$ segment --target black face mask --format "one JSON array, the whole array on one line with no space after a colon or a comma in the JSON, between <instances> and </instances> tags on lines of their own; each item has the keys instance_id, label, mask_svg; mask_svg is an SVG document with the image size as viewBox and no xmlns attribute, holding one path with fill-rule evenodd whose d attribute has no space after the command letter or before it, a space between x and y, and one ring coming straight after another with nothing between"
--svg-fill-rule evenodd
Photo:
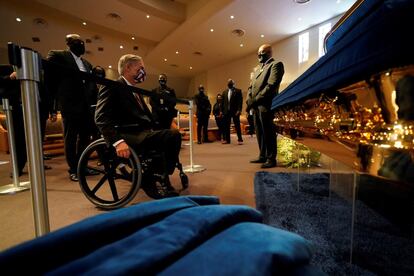
<instances>
[{"instance_id":1,"label":"black face mask","mask_svg":"<svg viewBox=\"0 0 414 276\"><path fill-rule=\"evenodd\" d=\"M199 93L202 94L204 93L204 89L199 89Z\"/></svg>"},{"instance_id":2,"label":"black face mask","mask_svg":"<svg viewBox=\"0 0 414 276\"><path fill-rule=\"evenodd\" d=\"M265 63L270 57L270 55L266 53L260 53L259 55L258 53L258 58L260 63Z\"/></svg>"},{"instance_id":3,"label":"black face mask","mask_svg":"<svg viewBox=\"0 0 414 276\"><path fill-rule=\"evenodd\" d=\"M82 43L74 43L68 47L70 48L70 49L72 53L79 57L85 53L85 45Z\"/></svg>"},{"instance_id":4,"label":"black face mask","mask_svg":"<svg viewBox=\"0 0 414 276\"><path fill-rule=\"evenodd\" d=\"M228 83L228 88L231 89L235 86L234 85L233 83Z\"/></svg>"},{"instance_id":5,"label":"black face mask","mask_svg":"<svg viewBox=\"0 0 414 276\"><path fill-rule=\"evenodd\" d=\"M167 81L165 80L159 80L159 84L164 87L165 86L166 86Z\"/></svg>"}]
</instances>

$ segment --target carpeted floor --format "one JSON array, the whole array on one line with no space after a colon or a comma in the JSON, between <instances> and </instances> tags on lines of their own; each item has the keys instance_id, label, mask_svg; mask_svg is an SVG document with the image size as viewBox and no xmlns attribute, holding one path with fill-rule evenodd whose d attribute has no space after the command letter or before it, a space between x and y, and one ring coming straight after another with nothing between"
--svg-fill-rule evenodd
<instances>
[{"instance_id":1,"label":"carpeted floor","mask_svg":"<svg viewBox=\"0 0 414 276\"><path fill-rule=\"evenodd\" d=\"M386 219L358 200L355 204L356 216L352 240L351 238L352 230L351 226L352 218L352 203L329 190L329 174L300 174L300 183L298 187L298 174L257 172L255 178L255 192L257 209L263 213L265 222L270 225L297 233L301 235L313 243L314 247L314 255L311 263L330 275L410 275L413 269L412 265L413 241L400 233L396 234L397 228ZM353 244L353 265L349 263L351 256L351 240ZM399 252L401 257L397 257Z\"/></svg>"}]
</instances>

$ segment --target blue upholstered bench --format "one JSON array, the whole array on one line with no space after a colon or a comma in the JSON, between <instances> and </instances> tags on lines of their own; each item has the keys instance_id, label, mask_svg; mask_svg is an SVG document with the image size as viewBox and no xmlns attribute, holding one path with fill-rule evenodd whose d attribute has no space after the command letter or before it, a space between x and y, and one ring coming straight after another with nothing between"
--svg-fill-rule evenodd
<instances>
[{"instance_id":1,"label":"blue upholstered bench","mask_svg":"<svg viewBox=\"0 0 414 276\"><path fill-rule=\"evenodd\" d=\"M273 275L321 275L320 271L310 265L311 249L307 241L298 235L261 224L262 216L258 211L250 207L235 205L220 205L217 197L189 196L165 199L143 203L92 217L17 246L0 253L0 268L3 275L37 275L41 274L60 275L77 275L81 274L106 275Z\"/></svg>"}]
</instances>

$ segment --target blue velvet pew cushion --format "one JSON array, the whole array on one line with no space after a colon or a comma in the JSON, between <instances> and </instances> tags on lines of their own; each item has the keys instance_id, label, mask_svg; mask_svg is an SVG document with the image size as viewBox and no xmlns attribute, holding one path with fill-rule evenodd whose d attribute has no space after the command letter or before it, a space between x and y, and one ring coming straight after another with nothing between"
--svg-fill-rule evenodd
<instances>
[{"instance_id":1,"label":"blue velvet pew cushion","mask_svg":"<svg viewBox=\"0 0 414 276\"><path fill-rule=\"evenodd\" d=\"M154 275L193 250L198 246L215 235L232 226L241 222L262 222L262 214L252 208L244 206L218 205L210 205L183 209L174 213L160 221L136 232L129 236L107 245L82 258L69 263L48 274L51 275Z\"/></svg>"},{"instance_id":2,"label":"blue velvet pew cushion","mask_svg":"<svg viewBox=\"0 0 414 276\"><path fill-rule=\"evenodd\" d=\"M235 225L213 237L170 266L160 273L160 275L261 275L287 275L301 267L308 267L311 256L311 248L309 243L303 238L296 234L262 224L245 222Z\"/></svg>"},{"instance_id":3,"label":"blue velvet pew cushion","mask_svg":"<svg viewBox=\"0 0 414 276\"><path fill-rule=\"evenodd\" d=\"M0 267L4 275L21 275L29 269L32 275L37 274L43 274L71 261L82 257L103 246L125 238L147 226L153 224L178 211L181 210L202 205L215 204L219 204L218 197L200 196L190 196L188 197L179 197L147 202L92 217L33 240L29 241L0 253Z\"/></svg>"}]
</instances>

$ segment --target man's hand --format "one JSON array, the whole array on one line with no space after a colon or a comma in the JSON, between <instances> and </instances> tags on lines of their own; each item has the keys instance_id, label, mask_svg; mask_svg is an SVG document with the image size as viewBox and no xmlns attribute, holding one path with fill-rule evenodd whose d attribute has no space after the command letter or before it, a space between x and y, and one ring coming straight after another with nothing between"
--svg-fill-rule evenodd
<instances>
[{"instance_id":1,"label":"man's hand","mask_svg":"<svg viewBox=\"0 0 414 276\"><path fill-rule=\"evenodd\" d=\"M9 78L12 80L16 80L17 79L17 75L16 71L14 71L10 74Z\"/></svg>"},{"instance_id":2,"label":"man's hand","mask_svg":"<svg viewBox=\"0 0 414 276\"><path fill-rule=\"evenodd\" d=\"M128 146L125 142L121 142L116 146L116 150L117 156L121 157L122 158L129 158L130 154L130 151Z\"/></svg>"}]
</instances>

